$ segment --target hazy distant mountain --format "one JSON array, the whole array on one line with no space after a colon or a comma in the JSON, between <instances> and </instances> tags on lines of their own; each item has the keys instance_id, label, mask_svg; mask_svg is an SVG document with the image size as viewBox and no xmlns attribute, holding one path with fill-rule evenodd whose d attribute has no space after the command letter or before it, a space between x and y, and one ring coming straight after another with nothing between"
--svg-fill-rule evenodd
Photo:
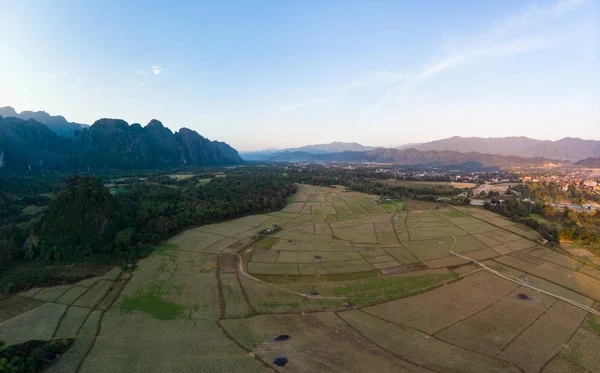
<instances>
[{"instance_id":1,"label":"hazy distant mountain","mask_svg":"<svg viewBox=\"0 0 600 373\"><path fill-rule=\"evenodd\" d=\"M269 161L296 162L358 162L391 163L401 165L458 165L471 164L484 167L542 165L550 162L555 163L560 161L550 161L541 157L530 158L485 154L470 152L464 153L453 151L422 151L414 149L390 149L378 148L378 149L362 152L356 152L346 151L337 153L323 154L312 154L304 152L284 152L273 154Z\"/></svg>"},{"instance_id":2,"label":"hazy distant mountain","mask_svg":"<svg viewBox=\"0 0 600 373\"><path fill-rule=\"evenodd\" d=\"M286 151L297 151L310 153L315 154L321 154L334 153L346 151L365 151L375 149L375 147L365 146L355 142L350 143L340 142L331 142L333 143L324 144L308 145L296 148L290 149L286 149Z\"/></svg>"},{"instance_id":3,"label":"hazy distant mountain","mask_svg":"<svg viewBox=\"0 0 600 373\"><path fill-rule=\"evenodd\" d=\"M397 146L393 146L392 148L399 149L404 149L415 148L423 143L407 143L409 144L405 144Z\"/></svg>"},{"instance_id":4,"label":"hazy distant mountain","mask_svg":"<svg viewBox=\"0 0 600 373\"><path fill-rule=\"evenodd\" d=\"M68 137L72 137L75 132L88 127L90 125L71 122L69 122L62 116L53 116L43 111L39 111L35 112L31 111L23 111L18 113L10 105L5 107L0 107L0 116L7 117L13 117L25 120L33 119L34 120L45 125L60 136Z\"/></svg>"},{"instance_id":5,"label":"hazy distant mountain","mask_svg":"<svg viewBox=\"0 0 600 373\"><path fill-rule=\"evenodd\" d=\"M12 117L0 118L0 169L18 172L29 170L57 169L63 170L111 168L116 169L149 169L189 165L195 166L239 164L243 162L235 149L222 142L208 140L194 131L184 128L174 133L154 119L145 128L138 124L129 125L126 121L115 119L100 119L90 127L75 133L72 138L58 136L45 125L33 120L26 121Z\"/></svg>"},{"instance_id":6,"label":"hazy distant mountain","mask_svg":"<svg viewBox=\"0 0 600 373\"><path fill-rule=\"evenodd\" d=\"M271 155L285 152L301 152L311 154L325 154L346 151L365 151L375 149L376 147L365 146L355 142L350 143L340 142L333 142L326 144L320 144L308 145L296 148L280 149L282 150L272 149L268 149L252 152L244 152L240 154L245 160L267 160L273 156Z\"/></svg>"},{"instance_id":7,"label":"hazy distant mountain","mask_svg":"<svg viewBox=\"0 0 600 373\"><path fill-rule=\"evenodd\" d=\"M591 157L578 161L576 165L584 167L596 168L600 168L600 157L596 157L596 158Z\"/></svg>"},{"instance_id":8,"label":"hazy distant mountain","mask_svg":"<svg viewBox=\"0 0 600 373\"><path fill-rule=\"evenodd\" d=\"M486 138L472 137L461 137L455 136L450 138L429 142L414 146L418 150L426 151L433 150L442 151L446 150L464 152L475 152L488 154L509 155L527 157L542 157L551 159L568 160L573 162L590 157L600 157L600 141L592 140L585 140L577 138L565 138L557 141L539 140L523 137Z\"/></svg>"}]
</instances>

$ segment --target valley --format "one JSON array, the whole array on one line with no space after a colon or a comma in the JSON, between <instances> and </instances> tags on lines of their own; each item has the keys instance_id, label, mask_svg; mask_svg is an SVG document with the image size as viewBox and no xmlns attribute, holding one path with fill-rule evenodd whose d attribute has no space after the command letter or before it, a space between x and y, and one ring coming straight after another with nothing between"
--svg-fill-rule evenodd
<instances>
[{"instance_id":1,"label":"valley","mask_svg":"<svg viewBox=\"0 0 600 373\"><path fill-rule=\"evenodd\" d=\"M0 60L0 373L600 373L600 120L598 78L598 0L456 1L130 1L0 0L3 54Z\"/></svg>"},{"instance_id":2,"label":"valley","mask_svg":"<svg viewBox=\"0 0 600 373\"><path fill-rule=\"evenodd\" d=\"M73 346L47 371L52 372L161 372L174 369L184 371L308 371L481 372L552 372L593 371L598 363L594 350L600 341L597 304L600 300L600 267L559 248L554 250L537 243L539 233L485 210L409 200L380 203L380 197L346 190L343 186L321 187L302 184L283 210L189 229L167 240L132 270L116 267L104 275L67 286L33 289L2 300L0 338L14 344L29 338L76 337ZM280 354L290 361L283 368L273 363ZM290 336L277 342L278 335Z\"/></svg>"}]
</instances>

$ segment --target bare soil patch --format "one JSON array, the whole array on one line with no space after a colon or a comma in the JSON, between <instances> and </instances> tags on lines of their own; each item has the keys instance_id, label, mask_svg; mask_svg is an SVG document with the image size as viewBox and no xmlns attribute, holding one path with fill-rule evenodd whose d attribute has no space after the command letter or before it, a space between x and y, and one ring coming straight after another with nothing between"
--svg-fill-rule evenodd
<instances>
[{"instance_id":1,"label":"bare soil patch","mask_svg":"<svg viewBox=\"0 0 600 373\"><path fill-rule=\"evenodd\" d=\"M221 273L236 273L237 269L237 258L235 255L223 254L219 256L219 269Z\"/></svg>"},{"instance_id":2,"label":"bare soil patch","mask_svg":"<svg viewBox=\"0 0 600 373\"><path fill-rule=\"evenodd\" d=\"M513 362L526 371L524 372L539 372L546 363L561 350L562 346L566 344L587 314L582 310L562 301L558 301L543 315L506 347L497 357Z\"/></svg>"},{"instance_id":3,"label":"bare soil patch","mask_svg":"<svg viewBox=\"0 0 600 373\"><path fill-rule=\"evenodd\" d=\"M431 337L419 331L403 326L384 321L366 313L358 311L339 312L340 317L354 327L363 335L378 345L397 356L409 361L416 362L422 366L441 373L460 372L464 373L499 372L521 372L518 368L505 361L472 352Z\"/></svg>"},{"instance_id":4,"label":"bare soil patch","mask_svg":"<svg viewBox=\"0 0 600 373\"><path fill-rule=\"evenodd\" d=\"M518 286L488 273L480 272L452 284L435 289L425 293L375 306L363 309L366 312L396 323L408 326L430 333L434 333L457 322L466 318L483 309L512 291Z\"/></svg>"},{"instance_id":5,"label":"bare soil patch","mask_svg":"<svg viewBox=\"0 0 600 373\"><path fill-rule=\"evenodd\" d=\"M524 287L520 287L508 295L484 310L436 334L441 339L462 347L494 357L499 352L541 315L555 302L554 298L534 291ZM522 299L519 295L525 294L528 299Z\"/></svg>"}]
</instances>

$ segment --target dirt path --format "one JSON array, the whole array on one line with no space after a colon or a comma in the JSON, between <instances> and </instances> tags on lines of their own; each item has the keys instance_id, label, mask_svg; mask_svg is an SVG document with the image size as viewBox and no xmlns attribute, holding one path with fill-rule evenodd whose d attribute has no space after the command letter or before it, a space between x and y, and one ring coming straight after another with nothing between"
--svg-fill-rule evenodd
<instances>
[{"instance_id":1,"label":"dirt path","mask_svg":"<svg viewBox=\"0 0 600 373\"><path fill-rule=\"evenodd\" d=\"M600 312L592 308L567 298L561 296L535 287L523 281L521 281L517 278L513 278L509 276L503 274L497 271L474 259L468 257L464 255L459 254L453 251L454 246L457 241L455 236L451 236L454 240L453 244L450 249L449 252L454 255L461 258L469 261L476 265L477 265L495 275L519 285L529 288L536 291L553 297L568 303L585 311L600 317Z\"/></svg>"}]
</instances>

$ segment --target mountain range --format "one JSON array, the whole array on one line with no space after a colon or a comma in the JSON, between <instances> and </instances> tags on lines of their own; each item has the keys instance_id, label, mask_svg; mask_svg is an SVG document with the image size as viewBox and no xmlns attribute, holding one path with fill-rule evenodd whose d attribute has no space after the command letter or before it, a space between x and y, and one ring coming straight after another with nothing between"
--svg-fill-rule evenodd
<instances>
[{"instance_id":1,"label":"mountain range","mask_svg":"<svg viewBox=\"0 0 600 373\"><path fill-rule=\"evenodd\" d=\"M592 157L600 157L600 141L594 140L585 140L577 138L564 138L556 141L540 140L524 137L503 137L495 138L463 137L455 136L450 138L424 143L413 143L395 147L399 150L414 149L421 151L451 151L464 153L471 152L486 154L523 157L530 158L535 157L558 160L565 160L573 162ZM296 159L307 158L301 153L312 154L327 154L346 151L367 151L377 149L376 147L366 146L356 143L345 143L335 142L330 144L308 145L302 147L278 150L272 149L241 154L244 159L249 160L269 161L288 159L296 157Z\"/></svg>"},{"instance_id":2,"label":"mountain range","mask_svg":"<svg viewBox=\"0 0 600 373\"><path fill-rule=\"evenodd\" d=\"M349 163L356 162L389 163L408 166L419 165L439 166L454 165L468 165L480 167L532 166L541 166L551 163L556 164L561 162L538 157L528 158L524 157L483 154L475 152L437 151L433 150L423 151L411 148L407 149L394 149L378 148L378 149L360 152L347 151L327 154L311 154L304 152L282 152L272 155L269 161L286 162L336 162ZM571 164L567 160L566 164Z\"/></svg>"},{"instance_id":3,"label":"mountain range","mask_svg":"<svg viewBox=\"0 0 600 373\"><path fill-rule=\"evenodd\" d=\"M592 140L585 140L578 138L572 138L568 137L555 141L531 139L527 137L503 137L495 138L463 137L455 136L450 138L414 145L413 148L423 151L429 151L431 150L442 151L446 150L464 152L474 152L510 156L533 157L542 157L550 159L567 160L574 162L591 157L600 157L600 141Z\"/></svg>"},{"instance_id":4,"label":"mountain range","mask_svg":"<svg viewBox=\"0 0 600 373\"><path fill-rule=\"evenodd\" d=\"M98 169L102 168L121 169L151 169L182 166L230 165L243 163L236 150L225 143L206 139L193 130L183 128L174 133L157 120L153 120L144 127L137 123L130 125L121 119L100 119L91 126L74 132L71 137L60 136L47 126L33 119L25 120L14 117L0 118L0 170L16 172L47 170L58 170L71 171L81 169Z\"/></svg>"},{"instance_id":5,"label":"mountain range","mask_svg":"<svg viewBox=\"0 0 600 373\"><path fill-rule=\"evenodd\" d=\"M32 119L47 126L51 130L57 134L64 137L72 137L74 133L90 126L89 125L72 122L67 121L64 117L59 115L53 116L43 111L23 111L18 114L12 106L8 106L4 107L0 107L0 116L5 117L12 117L27 120Z\"/></svg>"},{"instance_id":6,"label":"mountain range","mask_svg":"<svg viewBox=\"0 0 600 373\"><path fill-rule=\"evenodd\" d=\"M308 145L296 148L280 149L268 149L252 152L241 152L240 154L243 159L250 161L263 161L268 160L275 154L285 152L300 152L310 154L326 154L347 151L366 151L376 149L376 147L362 145L355 142L350 143L340 142L331 142L333 143L323 144Z\"/></svg>"},{"instance_id":7,"label":"mountain range","mask_svg":"<svg viewBox=\"0 0 600 373\"><path fill-rule=\"evenodd\" d=\"M600 168L600 157L591 157L578 161L576 164L577 166L595 168Z\"/></svg>"},{"instance_id":8,"label":"mountain range","mask_svg":"<svg viewBox=\"0 0 600 373\"><path fill-rule=\"evenodd\" d=\"M42 111L24 111L18 114L11 106L0 108L0 169L16 172L28 170L67 170L108 168L115 169L147 169L182 166L199 166L239 164L245 162L236 150L226 143L208 140L193 130L182 128L177 132L173 132L154 119L143 127L137 123L130 125L121 119L100 119L91 126L67 121L63 116L54 116ZM600 158L600 141L575 138L566 138L555 141L539 140L523 137L485 138L454 136L450 138L424 143L413 143L394 148L377 148L356 143L336 142L279 150L273 149L242 153L244 160L283 162L359 162L392 163L400 165L456 165L471 164L485 167L500 166L520 166L578 162L580 166L596 167Z\"/></svg>"}]
</instances>

